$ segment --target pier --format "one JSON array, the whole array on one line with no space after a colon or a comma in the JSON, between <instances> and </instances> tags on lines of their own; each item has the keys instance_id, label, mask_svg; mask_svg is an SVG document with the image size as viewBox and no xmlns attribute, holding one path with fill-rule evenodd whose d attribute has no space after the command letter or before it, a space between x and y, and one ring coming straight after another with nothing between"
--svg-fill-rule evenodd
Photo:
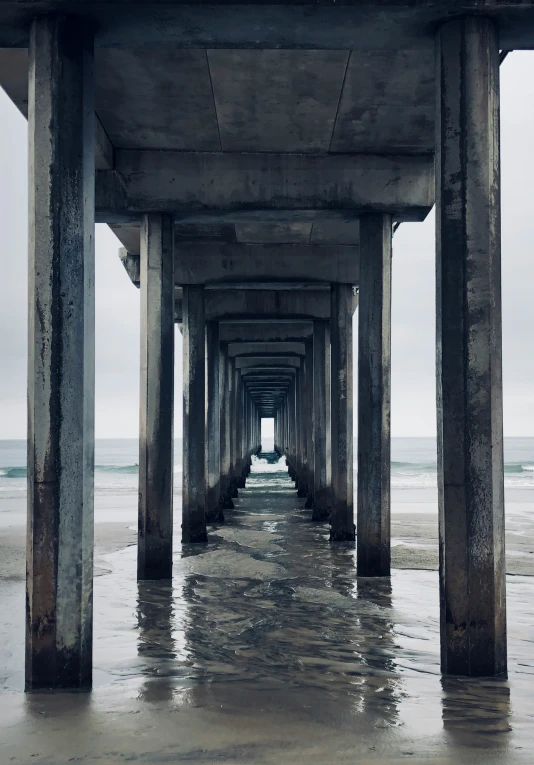
<instances>
[{"instance_id":1,"label":"pier","mask_svg":"<svg viewBox=\"0 0 534 765\"><path fill-rule=\"evenodd\" d=\"M184 545L204 545L246 485L252 459L261 449L261 418L275 418L275 451L286 458L289 475L312 523L328 525L324 547L356 543L356 574L363 579L391 576L390 443L392 240L399 223L423 221L436 205L438 490L439 494L441 670L444 675L497 676L507 672L502 411L500 241L499 63L504 50L534 49L534 4L517 0L297 2L96 2L7 0L0 3L0 83L29 122L29 208L28 521L26 689L92 687L94 398L94 224L107 223L121 241L120 257L132 282L141 292L138 580L167 580L172 576L173 497L174 330L179 323L183 336L183 487L181 539ZM358 312L358 400L353 414L353 313ZM357 456L357 486L353 486L353 456Z\"/></svg>"}]
</instances>

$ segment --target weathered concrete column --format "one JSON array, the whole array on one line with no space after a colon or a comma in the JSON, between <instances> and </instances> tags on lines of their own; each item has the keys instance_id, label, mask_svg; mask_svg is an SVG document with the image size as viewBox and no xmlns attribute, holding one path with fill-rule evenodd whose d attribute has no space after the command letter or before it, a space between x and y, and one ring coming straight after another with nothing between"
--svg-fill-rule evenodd
<instances>
[{"instance_id":1,"label":"weathered concrete column","mask_svg":"<svg viewBox=\"0 0 534 765\"><path fill-rule=\"evenodd\" d=\"M390 214L368 214L360 217L360 268L358 346L358 474L357 497L357 576L389 576L391 555L390 506L390 458L391 322L391 284L392 222Z\"/></svg>"},{"instance_id":2,"label":"weathered concrete column","mask_svg":"<svg viewBox=\"0 0 534 765\"><path fill-rule=\"evenodd\" d=\"M236 484L238 488L245 488L244 465L244 386L241 379L241 375L240 371L236 369L236 414L235 418L236 438L236 466L235 470Z\"/></svg>"},{"instance_id":3,"label":"weathered concrete column","mask_svg":"<svg viewBox=\"0 0 534 765\"><path fill-rule=\"evenodd\" d=\"M141 310L139 481L137 580L168 579L172 574L173 500L173 426L174 392L174 227L172 215L150 214L143 216L141 228L140 268Z\"/></svg>"},{"instance_id":4,"label":"weathered concrete column","mask_svg":"<svg viewBox=\"0 0 534 765\"><path fill-rule=\"evenodd\" d=\"M490 18L470 17L448 22L439 31L437 41L437 82L440 87L438 101L436 170L438 479L440 542L441 664L444 673L481 676L507 672L505 581L502 404L499 129L499 42L496 28Z\"/></svg>"},{"instance_id":5,"label":"weathered concrete column","mask_svg":"<svg viewBox=\"0 0 534 765\"><path fill-rule=\"evenodd\" d=\"M353 399L352 364L352 285L336 284L331 286L331 454L332 476L332 505L330 519L331 530L330 541L350 541L355 539L355 532L353 506Z\"/></svg>"},{"instance_id":6,"label":"weathered concrete column","mask_svg":"<svg viewBox=\"0 0 534 765\"><path fill-rule=\"evenodd\" d=\"M314 452L315 442L315 429L314 392L314 378L313 367L314 363L313 340L306 343L305 348L305 410L308 414L305 418L305 447L307 498L305 506L308 510L313 507L314 476L315 458Z\"/></svg>"},{"instance_id":7,"label":"weathered concrete column","mask_svg":"<svg viewBox=\"0 0 534 765\"><path fill-rule=\"evenodd\" d=\"M184 286L183 291L183 468L182 543L199 543L207 541L205 504L206 500L205 457L204 453L205 443L205 331L204 288L200 286Z\"/></svg>"},{"instance_id":8,"label":"weathered concrete column","mask_svg":"<svg viewBox=\"0 0 534 765\"><path fill-rule=\"evenodd\" d=\"M230 357L229 374L229 401L230 405L229 418L230 454L230 495L232 499L237 498L238 494L236 476L236 466L237 460L236 456L237 444L236 417L236 409L237 371L235 367L235 360Z\"/></svg>"},{"instance_id":9,"label":"weathered concrete column","mask_svg":"<svg viewBox=\"0 0 534 765\"><path fill-rule=\"evenodd\" d=\"M206 442L206 472L207 480L206 503L206 522L217 523L224 522L224 516L221 503L221 444L220 371L219 328L219 322L211 321L206 324L207 387Z\"/></svg>"},{"instance_id":10,"label":"weathered concrete column","mask_svg":"<svg viewBox=\"0 0 534 765\"><path fill-rule=\"evenodd\" d=\"M297 385L296 402L298 415L297 416L297 458L296 462L297 480L296 485L298 498L303 498L307 496L306 470L305 457L305 418L307 415L305 404L305 365L304 360L301 360L301 365L297 372Z\"/></svg>"},{"instance_id":11,"label":"weathered concrete column","mask_svg":"<svg viewBox=\"0 0 534 765\"><path fill-rule=\"evenodd\" d=\"M92 681L93 496L94 434L94 155L93 42L85 24L63 18L41 18L33 22L30 35L28 108L29 146L29 348L28 379L28 496L26 626L26 689L53 688L89 689Z\"/></svg>"},{"instance_id":12,"label":"weathered concrete column","mask_svg":"<svg viewBox=\"0 0 534 765\"><path fill-rule=\"evenodd\" d=\"M220 378L221 417L220 434L221 478L221 487L222 505L223 509L233 509L234 506L231 497L231 480L230 476L231 466L230 421L230 363L226 343L221 343Z\"/></svg>"},{"instance_id":13,"label":"weathered concrete column","mask_svg":"<svg viewBox=\"0 0 534 765\"><path fill-rule=\"evenodd\" d=\"M329 335L328 322L324 320L315 320L314 324L313 345L313 400L314 422L314 475L312 520L322 522L327 519L330 511L329 504L329 493L327 469L327 431L330 426L327 416L327 406L326 391L327 376L330 372L329 357Z\"/></svg>"}]
</instances>

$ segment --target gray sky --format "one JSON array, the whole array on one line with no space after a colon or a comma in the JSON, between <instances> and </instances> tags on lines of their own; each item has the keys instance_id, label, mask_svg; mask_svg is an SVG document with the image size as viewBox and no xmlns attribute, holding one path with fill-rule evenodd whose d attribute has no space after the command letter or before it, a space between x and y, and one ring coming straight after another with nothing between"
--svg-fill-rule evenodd
<instances>
[{"instance_id":1,"label":"gray sky","mask_svg":"<svg viewBox=\"0 0 534 765\"><path fill-rule=\"evenodd\" d=\"M534 262L531 251L534 232L531 185L534 174L534 55L516 51L507 58L501 69L503 340L504 392L504 431L507 436L534 436L534 357L530 343L534 328ZM422 224L403 224L394 237L392 353L392 432L394 436L427 436L435 434L435 323L434 214ZM0 285L0 439L26 437L27 265L27 134L26 121L0 89L0 255L2 263ZM136 437L138 432L139 362L139 293L128 279L117 256L118 242L106 226L98 225L96 239L96 437ZM177 331L175 434L182 435L181 375L182 341Z\"/></svg>"}]
</instances>

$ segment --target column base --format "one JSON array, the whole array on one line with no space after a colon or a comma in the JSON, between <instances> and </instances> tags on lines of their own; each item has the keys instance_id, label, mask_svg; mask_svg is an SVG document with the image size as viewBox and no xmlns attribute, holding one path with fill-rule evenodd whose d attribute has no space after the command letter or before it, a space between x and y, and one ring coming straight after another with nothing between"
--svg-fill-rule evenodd
<instances>
[{"instance_id":1,"label":"column base","mask_svg":"<svg viewBox=\"0 0 534 765\"><path fill-rule=\"evenodd\" d=\"M222 510L230 510L235 508L235 506L229 493L225 495L224 495L221 500L221 506Z\"/></svg>"},{"instance_id":2,"label":"column base","mask_svg":"<svg viewBox=\"0 0 534 765\"><path fill-rule=\"evenodd\" d=\"M312 509L313 507L313 496L309 495L306 501L305 505L305 509Z\"/></svg>"},{"instance_id":3,"label":"column base","mask_svg":"<svg viewBox=\"0 0 534 765\"><path fill-rule=\"evenodd\" d=\"M378 564L374 565L369 565L366 561L362 564L357 562L357 576L360 577L376 578L385 577L389 577L391 573L390 565L386 565L382 566Z\"/></svg>"},{"instance_id":4,"label":"column base","mask_svg":"<svg viewBox=\"0 0 534 765\"><path fill-rule=\"evenodd\" d=\"M225 518L223 511L222 499L221 502L218 507L217 507L211 511L206 513L206 523L213 525L216 524L224 524Z\"/></svg>"},{"instance_id":5,"label":"column base","mask_svg":"<svg viewBox=\"0 0 534 765\"><path fill-rule=\"evenodd\" d=\"M356 530L354 525L351 529L330 529L330 542L354 542L356 538Z\"/></svg>"},{"instance_id":6,"label":"column base","mask_svg":"<svg viewBox=\"0 0 534 765\"><path fill-rule=\"evenodd\" d=\"M193 528L185 528L182 524L182 544L196 544L207 543L208 540L207 533L205 526L200 526Z\"/></svg>"},{"instance_id":7,"label":"column base","mask_svg":"<svg viewBox=\"0 0 534 765\"><path fill-rule=\"evenodd\" d=\"M325 522L329 520L330 514L330 509L325 507L319 508L314 506L311 518L312 522Z\"/></svg>"}]
</instances>

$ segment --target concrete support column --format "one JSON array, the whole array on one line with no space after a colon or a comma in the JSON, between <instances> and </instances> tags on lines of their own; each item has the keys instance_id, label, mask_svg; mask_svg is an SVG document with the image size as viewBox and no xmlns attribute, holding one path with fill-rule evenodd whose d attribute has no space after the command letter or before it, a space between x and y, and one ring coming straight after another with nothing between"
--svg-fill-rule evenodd
<instances>
[{"instance_id":1,"label":"concrete support column","mask_svg":"<svg viewBox=\"0 0 534 765\"><path fill-rule=\"evenodd\" d=\"M391 555L390 492L390 466L391 336L391 284L392 222L390 214L368 214L360 217L360 269L358 347L358 475L357 498L357 576L389 576Z\"/></svg>"},{"instance_id":2,"label":"concrete support column","mask_svg":"<svg viewBox=\"0 0 534 765\"><path fill-rule=\"evenodd\" d=\"M231 465L230 420L230 362L227 349L227 343L221 344L220 377L221 416L220 434L221 478L222 509L233 509L234 506L231 497L231 481L230 477Z\"/></svg>"},{"instance_id":3,"label":"concrete support column","mask_svg":"<svg viewBox=\"0 0 534 765\"><path fill-rule=\"evenodd\" d=\"M236 465L237 461L236 454L236 450L237 446L236 441L237 436L236 427L236 420L237 404L236 400L237 380L237 372L234 359L230 357L229 376L229 391L230 413L229 423L230 433L230 479L231 491L230 489L231 498L237 498L238 494L236 476Z\"/></svg>"},{"instance_id":4,"label":"concrete support column","mask_svg":"<svg viewBox=\"0 0 534 765\"><path fill-rule=\"evenodd\" d=\"M353 415L352 346L352 285L336 284L331 286L331 437L332 503L330 521L331 528L330 541L353 541L355 537L353 502Z\"/></svg>"},{"instance_id":5,"label":"concrete support column","mask_svg":"<svg viewBox=\"0 0 534 765\"><path fill-rule=\"evenodd\" d=\"M137 580L170 579L172 574L173 499L173 420L174 398L174 227L172 215L150 214L143 217L141 228L140 266L141 296L140 409L138 535Z\"/></svg>"},{"instance_id":6,"label":"concrete support column","mask_svg":"<svg viewBox=\"0 0 534 765\"><path fill-rule=\"evenodd\" d=\"M315 320L314 324L313 345L313 400L314 422L314 468L313 507L312 520L321 522L327 520L330 511L329 504L329 493L327 469L327 431L330 426L327 416L327 376L330 372L329 363L329 337L328 322L324 320Z\"/></svg>"},{"instance_id":7,"label":"concrete support column","mask_svg":"<svg viewBox=\"0 0 534 765\"><path fill-rule=\"evenodd\" d=\"M437 338L438 484L440 544L441 662L443 673L487 677L507 672L505 582L503 458L502 415L499 114L499 42L496 27L490 18L468 17L444 24L437 36L437 82L439 86L436 142Z\"/></svg>"},{"instance_id":8,"label":"concrete support column","mask_svg":"<svg viewBox=\"0 0 534 765\"><path fill-rule=\"evenodd\" d=\"M314 393L314 380L313 365L314 361L313 344L313 340L306 343L305 350L305 404L307 415L305 418L305 448L306 470L306 492L307 500L305 506L308 510L313 507L314 476L315 458L314 452L315 440L315 417L313 393Z\"/></svg>"},{"instance_id":9,"label":"concrete support column","mask_svg":"<svg viewBox=\"0 0 534 765\"><path fill-rule=\"evenodd\" d=\"M240 371L236 369L236 456L237 460L236 465L236 478L238 488L245 488L245 453L244 436L245 414L245 393Z\"/></svg>"},{"instance_id":10,"label":"concrete support column","mask_svg":"<svg viewBox=\"0 0 534 765\"><path fill-rule=\"evenodd\" d=\"M85 24L63 18L38 18L31 26L29 55L28 123L29 143L29 310L28 411L26 651L26 689L55 688L90 689L92 680L93 497L94 433L94 147L93 42Z\"/></svg>"},{"instance_id":11,"label":"concrete support column","mask_svg":"<svg viewBox=\"0 0 534 765\"><path fill-rule=\"evenodd\" d=\"M206 498L205 449L205 333L204 286L184 286L183 291L183 479L182 543L199 543L207 541L205 504Z\"/></svg>"},{"instance_id":12,"label":"concrete support column","mask_svg":"<svg viewBox=\"0 0 534 765\"><path fill-rule=\"evenodd\" d=\"M219 322L211 321L206 323L207 395L206 432L206 472L207 480L206 503L206 521L210 523L217 523L224 522L224 516L221 503L221 419L220 396L220 361L219 338Z\"/></svg>"},{"instance_id":13,"label":"concrete support column","mask_svg":"<svg viewBox=\"0 0 534 765\"><path fill-rule=\"evenodd\" d=\"M306 472L305 451L305 424L304 420L307 415L305 404L305 379L304 360L301 360L301 365L297 372L297 392L296 397L297 413L297 464L296 468L297 474L297 480L296 485L298 498L303 498L307 496Z\"/></svg>"}]
</instances>

